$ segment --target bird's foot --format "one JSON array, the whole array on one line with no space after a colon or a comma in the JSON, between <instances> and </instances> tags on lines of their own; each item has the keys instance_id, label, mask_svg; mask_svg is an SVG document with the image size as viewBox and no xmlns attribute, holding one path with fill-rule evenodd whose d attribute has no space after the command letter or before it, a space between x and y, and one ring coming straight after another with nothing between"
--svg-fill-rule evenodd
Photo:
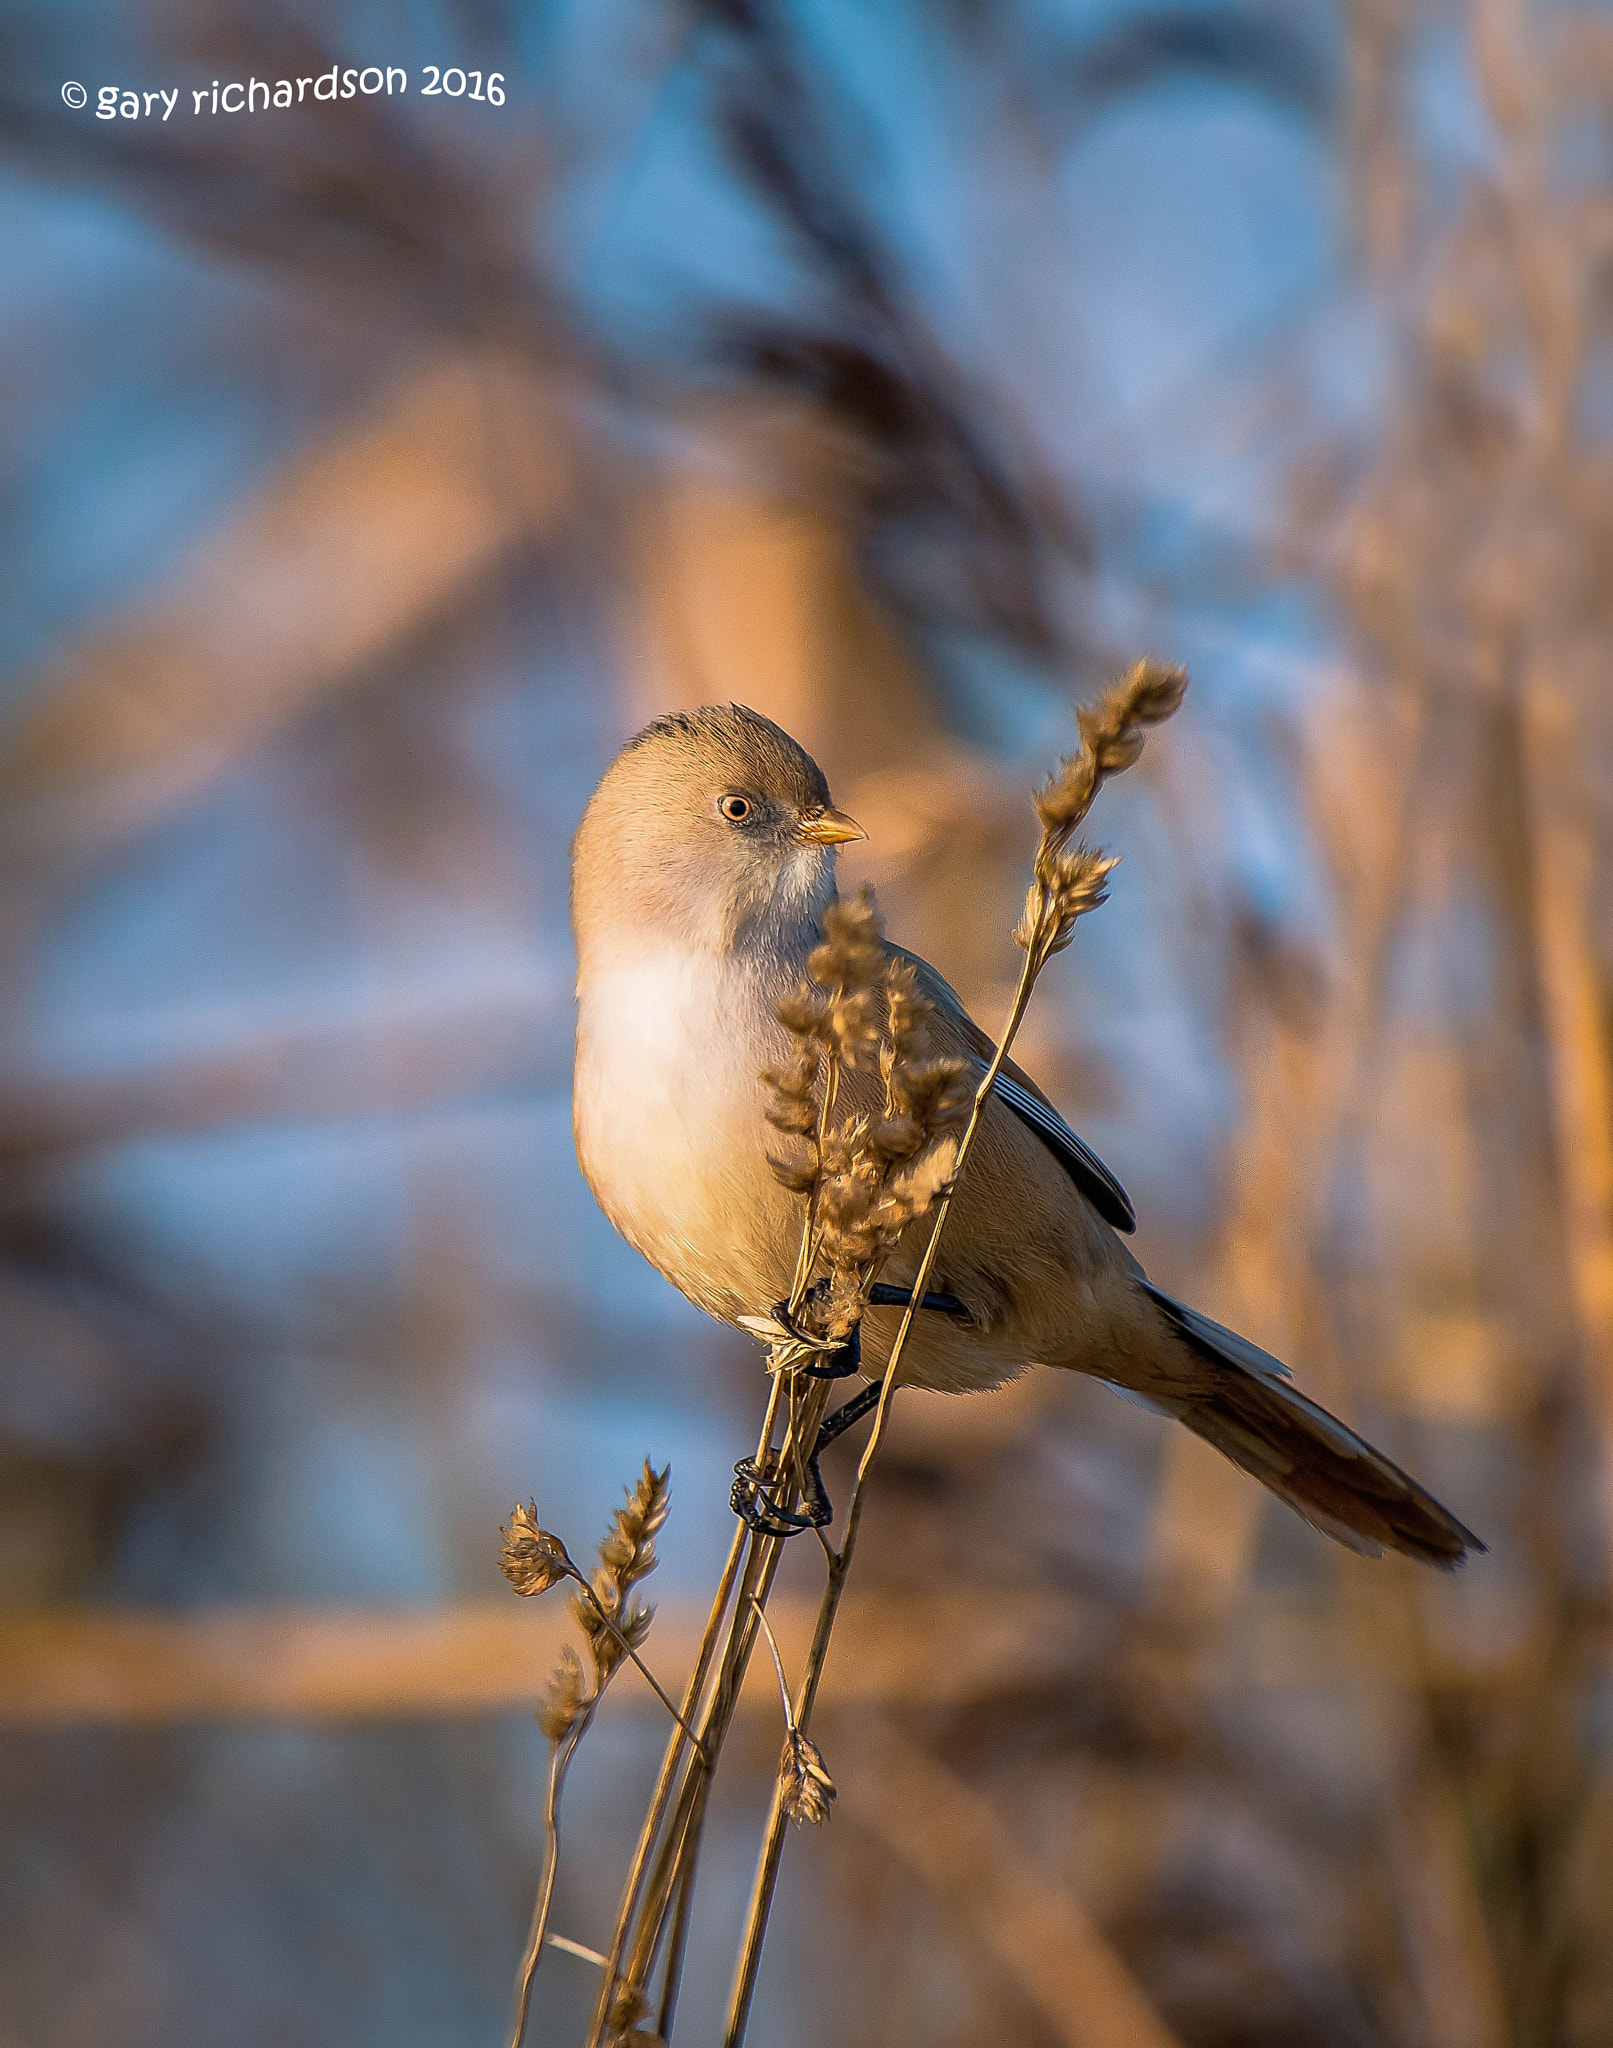
<instances>
[{"instance_id":1,"label":"bird's foot","mask_svg":"<svg viewBox=\"0 0 1613 2048\"><path fill-rule=\"evenodd\" d=\"M799 1343L814 1350L818 1363L796 1363L792 1370L806 1377L832 1379L850 1376L860 1371L860 1328L854 1327L845 1343L829 1350L822 1349L823 1340L800 1327L787 1301L773 1304L772 1318ZM802 1305L822 1298L828 1282L820 1279L807 1292Z\"/></svg>"},{"instance_id":2,"label":"bird's foot","mask_svg":"<svg viewBox=\"0 0 1613 2048\"><path fill-rule=\"evenodd\" d=\"M823 1450L879 1404L883 1383L875 1379L822 1422L805 1469L803 1513L787 1509L773 1501L772 1491L784 1477L783 1470L764 1476L753 1457L738 1461L730 1497L731 1510L755 1533L782 1538L831 1523L834 1514L817 1463ZM854 1328L846 1344L826 1356L821 1364L795 1367L804 1376L833 1379L860 1372L860 1326ZM922 1309L968 1320L967 1307L953 1294L927 1292L918 1303ZM870 1289L870 1306L908 1306L912 1291L878 1282ZM787 1302L779 1302L771 1311L776 1321L799 1340L811 1342L796 1326Z\"/></svg>"},{"instance_id":3,"label":"bird's foot","mask_svg":"<svg viewBox=\"0 0 1613 2048\"><path fill-rule=\"evenodd\" d=\"M737 1463L729 1502L734 1513L755 1533L783 1539L806 1530L826 1526L834 1517L818 1468L816 1452L807 1462L803 1512L792 1511L773 1501L772 1492L787 1476L782 1470L763 1476L754 1458L746 1457Z\"/></svg>"},{"instance_id":4,"label":"bird's foot","mask_svg":"<svg viewBox=\"0 0 1613 2048\"><path fill-rule=\"evenodd\" d=\"M783 1476L782 1472L762 1477L753 1458L743 1458L735 1468L736 1477L731 1493L731 1508L756 1533L783 1538L807 1529L825 1527L834 1517L817 1461L826 1447L878 1406L883 1382L873 1381L822 1422L805 1469L804 1512L796 1513L775 1504L769 1492Z\"/></svg>"},{"instance_id":5,"label":"bird's foot","mask_svg":"<svg viewBox=\"0 0 1613 2048\"><path fill-rule=\"evenodd\" d=\"M830 1379L852 1376L861 1370L860 1325L854 1326L846 1342L834 1350L818 1352L820 1362L798 1364L793 1369L807 1377ZM959 1298L947 1292L925 1292L917 1305L924 1310L943 1314L955 1320L970 1321L968 1309ZM911 1290L884 1283L874 1283L869 1292L870 1307L906 1307L911 1299ZM815 1346L822 1342L798 1325L787 1301L773 1305L772 1314L774 1321L804 1346ZM805 1302L820 1299L828 1283L821 1279L806 1293Z\"/></svg>"}]
</instances>

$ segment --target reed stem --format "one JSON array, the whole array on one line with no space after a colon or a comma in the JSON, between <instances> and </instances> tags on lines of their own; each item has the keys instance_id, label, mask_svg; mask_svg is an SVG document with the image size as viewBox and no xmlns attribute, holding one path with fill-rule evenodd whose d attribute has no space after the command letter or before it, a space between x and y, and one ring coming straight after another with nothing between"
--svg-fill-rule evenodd
<instances>
[{"instance_id":1,"label":"reed stem","mask_svg":"<svg viewBox=\"0 0 1613 2048\"><path fill-rule=\"evenodd\" d=\"M650 1977L672 1893L684 1870L698 1854L709 1784L733 1718L758 1632L756 1613L765 1608L783 1549L783 1538L757 1538L729 1626L729 1635L706 1713L700 1724L703 1753L690 1757L678 1806L651 1880L624 1982L641 1987ZM780 1451L781 1468L788 1469L792 1440L813 1443L829 1396L829 1383L815 1380ZM793 1504L795 1489L785 1489L785 1505Z\"/></svg>"},{"instance_id":2,"label":"reed stem","mask_svg":"<svg viewBox=\"0 0 1613 2048\"><path fill-rule=\"evenodd\" d=\"M588 2038L597 2043L606 2020L612 1992L651 1852L662 1823L686 1742L708 1677L719 1634L748 1538L743 1525L737 1527L684 1695L683 1710L671 1735L623 1890ZM758 1445L758 1460L766 1455L782 1391L776 1380L772 1386Z\"/></svg>"},{"instance_id":3,"label":"reed stem","mask_svg":"<svg viewBox=\"0 0 1613 2048\"><path fill-rule=\"evenodd\" d=\"M782 1548L781 1539L752 1536L741 1526L736 1533L685 1697L683 1722L673 1732L622 1897L588 2039L593 2048L603 2041L613 1999L622 1984L641 1989L651 1977L672 1898L691 1889L703 1824L706 1792L732 1718L756 1636L751 1602L766 1603ZM780 1470L790 1470L793 1440L813 1441L828 1394L827 1384L819 1381L792 1420L779 1454ZM765 1470L787 1376L775 1373L756 1453L758 1466ZM674 2005L688 1914L680 1908L669 1956L662 2006ZM719 1652L717 1646L737 1576L740 1593ZM711 1689L702 1715L696 1712L710 1676ZM678 1793L669 1824L665 1819L676 1785ZM650 1869L657 1839L662 1845ZM677 1774L686 1762L680 1787Z\"/></svg>"},{"instance_id":4,"label":"reed stem","mask_svg":"<svg viewBox=\"0 0 1613 2048\"><path fill-rule=\"evenodd\" d=\"M559 1811L565 1776L575 1749L588 1724L586 1717L552 1747L545 1803L545 1864L522 1962L508 2048L521 2048L529 2014L533 1983L545 1941L557 1875L560 1843Z\"/></svg>"},{"instance_id":5,"label":"reed stem","mask_svg":"<svg viewBox=\"0 0 1613 2048\"><path fill-rule=\"evenodd\" d=\"M806 1733L857 1539L867 1478L884 1438L901 1356L931 1273L952 1201L951 1189L940 1203L886 1367L873 1426L859 1466L847 1512L840 1550L831 1556L811 1646L796 1702L795 1727ZM777 1881L786 1818L781 1784L775 1786L732 1987L723 2048L741 2048L748 2020L761 1951ZM1035 981L1049 953L1034 943L1027 948L1019 983L1001 1039L975 1095L958 1153L952 1188L956 1188L986 1103L1021 1024Z\"/></svg>"}]
</instances>

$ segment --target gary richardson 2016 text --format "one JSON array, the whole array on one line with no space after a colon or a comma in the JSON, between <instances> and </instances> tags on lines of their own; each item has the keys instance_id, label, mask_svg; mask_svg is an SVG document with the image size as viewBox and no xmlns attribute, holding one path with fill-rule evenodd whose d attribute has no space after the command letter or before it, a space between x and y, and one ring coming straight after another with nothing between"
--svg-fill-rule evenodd
<instances>
[{"instance_id":1,"label":"gary richardson 2016 text","mask_svg":"<svg viewBox=\"0 0 1613 2048\"><path fill-rule=\"evenodd\" d=\"M378 94L407 94L409 87L408 73L400 67L339 68L334 66L320 75L270 82L253 79L190 89L193 115L265 111L313 101L325 101ZM473 71L428 65L423 68L422 96L462 97L499 107L505 104L504 74ZM166 121L178 106L182 88L141 91L108 84L97 89L96 117L101 119L158 117Z\"/></svg>"}]
</instances>

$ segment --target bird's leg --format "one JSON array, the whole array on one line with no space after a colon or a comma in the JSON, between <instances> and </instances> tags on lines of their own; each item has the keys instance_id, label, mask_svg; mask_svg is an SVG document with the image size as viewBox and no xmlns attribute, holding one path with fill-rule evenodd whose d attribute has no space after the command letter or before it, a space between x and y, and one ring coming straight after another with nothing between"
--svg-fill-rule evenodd
<instances>
[{"instance_id":1,"label":"bird's leg","mask_svg":"<svg viewBox=\"0 0 1613 2048\"><path fill-rule=\"evenodd\" d=\"M873 1380L859 1393L848 1400L821 1423L808 1469L816 1469L817 1459L826 1448L849 1428L877 1407L883 1384L881 1380Z\"/></svg>"},{"instance_id":2,"label":"bird's leg","mask_svg":"<svg viewBox=\"0 0 1613 2048\"><path fill-rule=\"evenodd\" d=\"M955 1320L966 1322L972 1321L967 1306L956 1296L945 1292L929 1291L922 1296L918 1305L921 1309L944 1314ZM874 1283L870 1290L869 1299L870 1306L885 1306L906 1307L912 1298L910 1289L883 1283Z\"/></svg>"},{"instance_id":3,"label":"bird's leg","mask_svg":"<svg viewBox=\"0 0 1613 2048\"><path fill-rule=\"evenodd\" d=\"M733 1512L755 1533L781 1538L829 1523L833 1514L817 1465L817 1447L805 1463L803 1479L803 1512L798 1513L776 1504L769 1494L785 1476L781 1470L764 1476L753 1457L738 1461L729 1501ZM793 1367L800 1376L829 1379L849 1376L860 1371L860 1330L854 1327L846 1343L823 1355L820 1363ZM796 1322L786 1301L774 1304L772 1315L779 1325L799 1340L814 1341ZM820 1280L808 1291L807 1300L821 1294L827 1283Z\"/></svg>"},{"instance_id":4,"label":"bird's leg","mask_svg":"<svg viewBox=\"0 0 1613 2048\"><path fill-rule=\"evenodd\" d=\"M820 1454L838 1437L878 1406L883 1382L875 1379L823 1421L806 1464L803 1491L805 1512L800 1514L772 1504L767 1491L783 1474L762 1477L753 1458L744 1458L734 1467L736 1475L730 1498L732 1511L755 1532L782 1538L807 1529L825 1527L834 1517L818 1465ZM838 1351L829 1354L822 1365L796 1367L806 1377L841 1378L860 1371L860 1325ZM919 1305L923 1309L967 1320L968 1310L957 1297L944 1293L925 1293ZM877 1282L870 1291L870 1306L907 1306L911 1291ZM798 1335L786 1303L779 1303L772 1312L783 1327Z\"/></svg>"}]
</instances>

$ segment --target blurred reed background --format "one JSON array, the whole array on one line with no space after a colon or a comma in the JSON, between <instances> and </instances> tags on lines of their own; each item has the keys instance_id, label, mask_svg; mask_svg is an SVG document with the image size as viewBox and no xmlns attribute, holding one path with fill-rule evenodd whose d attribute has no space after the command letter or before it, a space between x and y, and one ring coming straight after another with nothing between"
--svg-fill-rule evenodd
<instances>
[{"instance_id":1,"label":"blurred reed background","mask_svg":"<svg viewBox=\"0 0 1613 2048\"><path fill-rule=\"evenodd\" d=\"M1336 1551L1187 1436L1093 1387L1035 1375L993 1398L902 1397L817 1730L842 1793L830 1828L791 1839L750 2039L760 2045L1590 2048L1613 2040L1613 1856L1607 1646L1613 1507L1613 463L1613 15L1545 0L1247 0L1231 5L589 0L587 5L11 4L1 23L4 1007L0 1015L0 2044L475 2044L499 2040L540 1852L541 1741L528 1716L565 1626L502 1589L496 1530L519 1494L584 1554L646 1451L674 1468L651 1662L676 1684L729 1534L728 1477L762 1405L758 1353L700 1320L609 1233L572 1163L566 840L619 739L662 708L737 696L795 731L872 836L847 865L990 1025L1002 1014L1037 775L1070 735L1068 705L1145 649L1191 666L1189 706L1093 821L1124 867L1036 1006L1021 1055L1133 1192L1154 1276L1264 1343L1440 1491L1492 1550L1453 1581ZM556 1930L601 1940L660 1749L656 1707L629 1674L573 1773ZM764 1671L720 1789L678 2037L713 2038L780 1732ZM332 63L406 66L410 93L229 117L186 113L195 85L322 73ZM578 2038L592 1972L563 1953L543 1965L533 2041ZM427 62L505 73L505 107L420 95ZM96 89L181 87L173 119L95 120ZM797 1658L816 1548L774 1609Z\"/></svg>"}]
</instances>

